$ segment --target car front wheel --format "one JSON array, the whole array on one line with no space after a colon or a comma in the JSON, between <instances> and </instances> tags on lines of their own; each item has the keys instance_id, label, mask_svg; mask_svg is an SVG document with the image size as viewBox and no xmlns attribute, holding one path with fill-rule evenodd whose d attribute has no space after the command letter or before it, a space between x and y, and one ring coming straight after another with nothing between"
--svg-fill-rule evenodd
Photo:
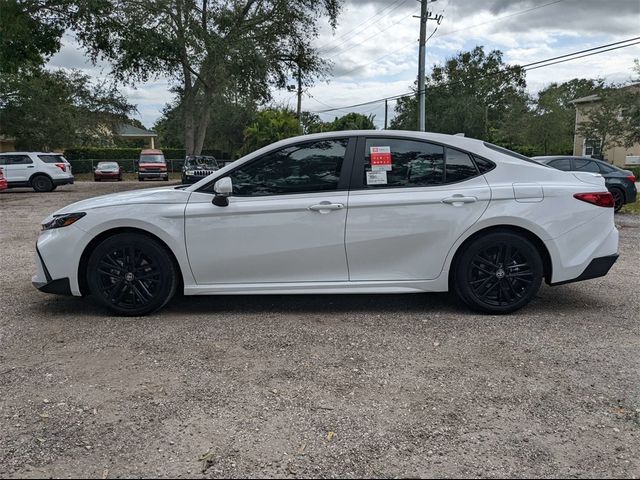
<instances>
[{"instance_id":1,"label":"car front wheel","mask_svg":"<svg viewBox=\"0 0 640 480\"><path fill-rule=\"evenodd\" d=\"M116 313L125 316L136 316L149 314L163 307L174 296L177 286L177 269L170 255L160 243L146 235L134 233L121 233L108 238L98 245L90 256L87 267L87 280L90 292L98 301Z\"/></svg>"},{"instance_id":2,"label":"car front wheel","mask_svg":"<svg viewBox=\"0 0 640 480\"><path fill-rule=\"evenodd\" d=\"M515 233L505 231L486 234L472 241L465 249L456 262L454 273L454 292L472 309L491 314L506 314L519 309L528 303L538 292L544 274L541 256L536 248L528 239Z\"/></svg>"}]
</instances>

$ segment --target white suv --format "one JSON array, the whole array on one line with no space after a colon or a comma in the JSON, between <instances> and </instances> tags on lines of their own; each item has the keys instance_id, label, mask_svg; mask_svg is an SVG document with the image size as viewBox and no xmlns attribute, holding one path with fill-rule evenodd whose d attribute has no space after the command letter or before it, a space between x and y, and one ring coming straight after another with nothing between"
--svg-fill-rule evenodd
<instances>
[{"instance_id":1,"label":"white suv","mask_svg":"<svg viewBox=\"0 0 640 480\"><path fill-rule=\"evenodd\" d=\"M9 188L20 187L31 187L37 192L47 192L55 190L57 186L74 183L74 179L69 162L61 154L40 152L7 152L0 154L0 165L3 169Z\"/></svg>"}]
</instances>

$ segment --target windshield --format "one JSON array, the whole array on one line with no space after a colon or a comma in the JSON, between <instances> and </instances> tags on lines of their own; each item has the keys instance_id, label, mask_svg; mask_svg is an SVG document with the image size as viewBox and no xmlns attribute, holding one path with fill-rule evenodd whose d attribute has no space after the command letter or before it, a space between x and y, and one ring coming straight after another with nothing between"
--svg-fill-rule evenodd
<instances>
[{"instance_id":1,"label":"windshield","mask_svg":"<svg viewBox=\"0 0 640 480\"><path fill-rule=\"evenodd\" d=\"M114 162L100 162L97 167L97 168L102 169L116 169L118 168L118 164Z\"/></svg>"},{"instance_id":2,"label":"windshield","mask_svg":"<svg viewBox=\"0 0 640 480\"><path fill-rule=\"evenodd\" d=\"M217 162L215 158L210 156L191 156L186 158L186 166L191 167L197 167L216 168L218 167Z\"/></svg>"},{"instance_id":3,"label":"windshield","mask_svg":"<svg viewBox=\"0 0 640 480\"><path fill-rule=\"evenodd\" d=\"M154 154L150 155L141 155L140 158L139 162L142 163L165 163L164 155L160 154Z\"/></svg>"}]
</instances>

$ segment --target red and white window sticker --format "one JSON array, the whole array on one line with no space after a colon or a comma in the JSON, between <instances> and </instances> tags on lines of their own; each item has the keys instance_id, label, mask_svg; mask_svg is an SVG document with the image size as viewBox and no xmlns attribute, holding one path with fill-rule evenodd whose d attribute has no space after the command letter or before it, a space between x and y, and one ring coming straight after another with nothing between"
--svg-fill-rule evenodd
<instances>
[{"instance_id":1,"label":"red and white window sticker","mask_svg":"<svg viewBox=\"0 0 640 480\"><path fill-rule=\"evenodd\" d=\"M388 146L371 146L370 149L370 154L372 171L378 171L382 170L387 171L392 171L392 161L390 147Z\"/></svg>"}]
</instances>

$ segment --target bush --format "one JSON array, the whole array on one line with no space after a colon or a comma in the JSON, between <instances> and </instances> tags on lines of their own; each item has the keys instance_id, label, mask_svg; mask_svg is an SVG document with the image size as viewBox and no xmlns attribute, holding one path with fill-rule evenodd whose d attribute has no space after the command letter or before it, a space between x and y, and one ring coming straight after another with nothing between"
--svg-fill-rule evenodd
<instances>
[{"instance_id":1,"label":"bush","mask_svg":"<svg viewBox=\"0 0 640 480\"><path fill-rule=\"evenodd\" d=\"M622 167L628 170L632 171L637 180L639 180L640 182L640 167Z\"/></svg>"}]
</instances>

